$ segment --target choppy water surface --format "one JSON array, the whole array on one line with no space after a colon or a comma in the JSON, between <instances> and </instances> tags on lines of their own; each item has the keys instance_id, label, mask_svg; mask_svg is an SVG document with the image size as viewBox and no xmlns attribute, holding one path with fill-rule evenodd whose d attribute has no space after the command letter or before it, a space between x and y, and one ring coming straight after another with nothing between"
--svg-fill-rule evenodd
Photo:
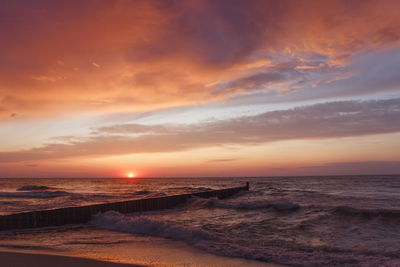
<instances>
[{"instance_id":1,"label":"choppy water surface","mask_svg":"<svg viewBox=\"0 0 400 267\"><path fill-rule=\"evenodd\" d=\"M183 241L197 248L219 255L244 258L293 266L400 266L400 176L348 176L346 177L285 177L263 178L223 178L131 179L0 179L0 200L2 213L87 204L127 199L167 195L242 185L249 180L252 189L225 200L194 198L184 205L164 211L130 214L122 214L115 212L108 212L95 216L89 225L79 230L79 234L72 235L57 240L58 247L73 243L84 244L90 228L101 229L95 234L103 246L106 239L110 243L123 241L106 234L103 239L99 235L102 229L129 233L136 236L153 236ZM42 245L54 246L54 239L46 238L46 231L41 231ZM16 239L8 233L4 240Z\"/></svg>"}]
</instances>

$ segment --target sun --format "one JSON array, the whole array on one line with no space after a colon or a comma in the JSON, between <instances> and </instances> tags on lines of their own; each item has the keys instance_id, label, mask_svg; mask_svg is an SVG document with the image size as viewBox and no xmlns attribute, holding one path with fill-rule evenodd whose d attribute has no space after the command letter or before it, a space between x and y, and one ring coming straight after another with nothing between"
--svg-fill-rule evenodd
<instances>
[{"instance_id":1,"label":"sun","mask_svg":"<svg viewBox=\"0 0 400 267\"><path fill-rule=\"evenodd\" d=\"M131 172L127 174L127 177L130 178L134 178L136 176L135 173Z\"/></svg>"}]
</instances>

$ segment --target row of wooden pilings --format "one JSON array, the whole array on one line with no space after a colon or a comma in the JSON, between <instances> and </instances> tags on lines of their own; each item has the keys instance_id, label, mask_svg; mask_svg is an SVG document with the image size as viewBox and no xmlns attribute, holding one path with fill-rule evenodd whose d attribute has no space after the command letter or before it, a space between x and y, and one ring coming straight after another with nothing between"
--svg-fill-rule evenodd
<instances>
[{"instance_id":1,"label":"row of wooden pilings","mask_svg":"<svg viewBox=\"0 0 400 267\"><path fill-rule=\"evenodd\" d=\"M91 220L92 215L102 212L113 210L122 213L130 213L164 209L173 207L179 204L185 203L189 198L193 196L205 198L216 197L222 199L233 195L243 190L249 190L249 185L247 182L245 187L237 187L218 190L213 190L201 192L153 198L138 199L132 200L108 203L53 209L19 213L0 216L0 230L5 230L31 228L53 226L59 226L69 224L75 224L86 223Z\"/></svg>"}]
</instances>

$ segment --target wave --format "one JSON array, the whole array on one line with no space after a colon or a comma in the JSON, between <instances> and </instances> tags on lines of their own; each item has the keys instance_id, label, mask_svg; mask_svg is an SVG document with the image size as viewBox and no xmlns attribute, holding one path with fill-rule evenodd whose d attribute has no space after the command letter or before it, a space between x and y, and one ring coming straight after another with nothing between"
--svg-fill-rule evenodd
<instances>
[{"instance_id":1,"label":"wave","mask_svg":"<svg viewBox=\"0 0 400 267\"><path fill-rule=\"evenodd\" d=\"M130 195L136 195L134 196L139 195L146 195L151 193L151 191L145 190L139 190L141 191L136 191Z\"/></svg>"},{"instance_id":2,"label":"wave","mask_svg":"<svg viewBox=\"0 0 400 267\"><path fill-rule=\"evenodd\" d=\"M206 187L197 187L183 186L179 186L177 187L170 187L167 189L172 190L177 190L181 191L181 190L193 192L194 190L194 192L201 191L207 191L212 190L212 188Z\"/></svg>"},{"instance_id":3,"label":"wave","mask_svg":"<svg viewBox=\"0 0 400 267\"><path fill-rule=\"evenodd\" d=\"M248 242L253 235L246 235L250 233L242 232L241 236L235 236L228 232L219 231L209 232L198 228L160 219L151 218L143 215L124 215L114 211L109 211L95 216L90 223L94 226L98 228L123 232L168 238L169 239L183 241L195 247L214 254L231 257L238 257L255 260L292 266L361 266L360 263L367 262L370 264L362 266L398 266L396 265L381 265L384 263L391 261L391 257L383 255L373 254L362 251L321 246L317 247L299 244L272 238L267 242L254 243Z\"/></svg>"},{"instance_id":4,"label":"wave","mask_svg":"<svg viewBox=\"0 0 400 267\"><path fill-rule=\"evenodd\" d=\"M102 240L94 241L82 241L76 240L78 241L72 241L66 242L63 244L70 245L106 245L123 244L127 243L131 243L132 242L128 240L124 240L106 241Z\"/></svg>"},{"instance_id":5,"label":"wave","mask_svg":"<svg viewBox=\"0 0 400 267\"><path fill-rule=\"evenodd\" d=\"M187 205L191 207L219 208L226 209L247 210L268 209L272 209L276 211L295 211L301 208L301 206L295 203L288 202L278 203L273 203L259 200L257 201L229 202L219 200L216 198L205 199L197 198L192 198Z\"/></svg>"},{"instance_id":6,"label":"wave","mask_svg":"<svg viewBox=\"0 0 400 267\"><path fill-rule=\"evenodd\" d=\"M168 238L176 240L180 240L192 243L197 241L210 239L210 236L204 231L200 229L186 227L179 224L166 221L158 220L143 216L127 216L114 211L108 211L94 216L90 223L95 226L100 228L125 232Z\"/></svg>"},{"instance_id":7,"label":"wave","mask_svg":"<svg viewBox=\"0 0 400 267\"><path fill-rule=\"evenodd\" d=\"M214 198L206 200L193 200L188 204L193 207L203 207L208 208L213 207L226 209L247 210L267 209L271 209L282 212L296 211L302 208L307 209L316 209L320 211L324 210L328 212L332 209L327 206L314 206L316 205L304 206L290 202L282 202L274 203L259 200L255 201L231 202L225 202ZM336 215L359 216L370 218L374 217L395 218L400 218L400 209L363 209L347 206L338 206L333 208L333 213Z\"/></svg>"},{"instance_id":8,"label":"wave","mask_svg":"<svg viewBox=\"0 0 400 267\"><path fill-rule=\"evenodd\" d=\"M252 202L230 203L222 203L218 204L218 207L229 208L244 210L266 209L273 209L277 211L295 211L299 209L300 209L300 205L293 203L288 202L286 203L271 203L260 201L254 201Z\"/></svg>"},{"instance_id":9,"label":"wave","mask_svg":"<svg viewBox=\"0 0 400 267\"><path fill-rule=\"evenodd\" d=\"M151 194L151 197L163 197L169 195L163 192L155 192Z\"/></svg>"},{"instance_id":10,"label":"wave","mask_svg":"<svg viewBox=\"0 0 400 267\"><path fill-rule=\"evenodd\" d=\"M339 206L334 209L334 213L338 215L356 216L360 216L369 218L376 217L383 217L400 218L400 210L386 209L360 209L347 206Z\"/></svg>"},{"instance_id":11,"label":"wave","mask_svg":"<svg viewBox=\"0 0 400 267\"><path fill-rule=\"evenodd\" d=\"M47 190L52 188L45 186L30 185L26 185L21 187L15 190L20 191L30 191L43 190Z\"/></svg>"},{"instance_id":12,"label":"wave","mask_svg":"<svg viewBox=\"0 0 400 267\"><path fill-rule=\"evenodd\" d=\"M393 218L400 219L400 209L362 209L349 206L338 206L334 207L330 206L308 205L301 205L290 202L271 202L259 200L238 202L236 201L232 202L215 198L205 199L193 197L187 202L186 207L191 208L211 208L232 209L241 211L262 209L273 210L279 212L294 212L302 209L312 211L316 214L323 214L321 218L326 218L326 216L350 216L368 218Z\"/></svg>"},{"instance_id":13,"label":"wave","mask_svg":"<svg viewBox=\"0 0 400 267\"><path fill-rule=\"evenodd\" d=\"M42 198L40 199L53 198L60 197L69 195L71 194L65 191L34 191L32 192L0 192L0 198Z\"/></svg>"},{"instance_id":14,"label":"wave","mask_svg":"<svg viewBox=\"0 0 400 267\"><path fill-rule=\"evenodd\" d=\"M12 249L16 250L14 249L21 250L19 249L30 250L40 250L38 251L47 250L54 250L56 251L57 249L46 246L42 246L28 245L8 244L0 244L0 246L1 248Z\"/></svg>"}]
</instances>

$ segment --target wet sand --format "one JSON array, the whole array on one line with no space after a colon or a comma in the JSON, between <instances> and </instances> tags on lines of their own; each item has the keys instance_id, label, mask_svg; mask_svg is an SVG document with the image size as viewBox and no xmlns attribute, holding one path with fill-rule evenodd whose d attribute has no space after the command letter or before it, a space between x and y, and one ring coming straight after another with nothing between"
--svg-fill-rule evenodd
<instances>
[{"instance_id":1,"label":"wet sand","mask_svg":"<svg viewBox=\"0 0 400 267\"><path fill-rule=\"evenodd\" d=\"M4 246L0 249L0 266L5 267L40 267L44 266L65 267L69 266L78 267L112 267L135 266L145 266L170 267L174 266L197 267L207 267L211 266L228 267L274 267L283 266L274 264L240 258L225 257L212 254L190 246L180 241L173 241L160 238L146 237L131 243L113 244L91 246L77 247L73 250L57 250L13 248Z\"/></svg>"},{"instance_id":2,"label":"wet sand","mask_svg":"<svg viewBox=\"0 0 400 267\"><path fill-rule=\"evenodd\" d=\"M17 252L0 252L0 265L3 267L44 267L48 266L57 267L101 267L140 267L141 265L126 264L110 262L101 261L90 259L65 256L58 255L36 254L25 253Z\"/></svg>"}]
</instances>

